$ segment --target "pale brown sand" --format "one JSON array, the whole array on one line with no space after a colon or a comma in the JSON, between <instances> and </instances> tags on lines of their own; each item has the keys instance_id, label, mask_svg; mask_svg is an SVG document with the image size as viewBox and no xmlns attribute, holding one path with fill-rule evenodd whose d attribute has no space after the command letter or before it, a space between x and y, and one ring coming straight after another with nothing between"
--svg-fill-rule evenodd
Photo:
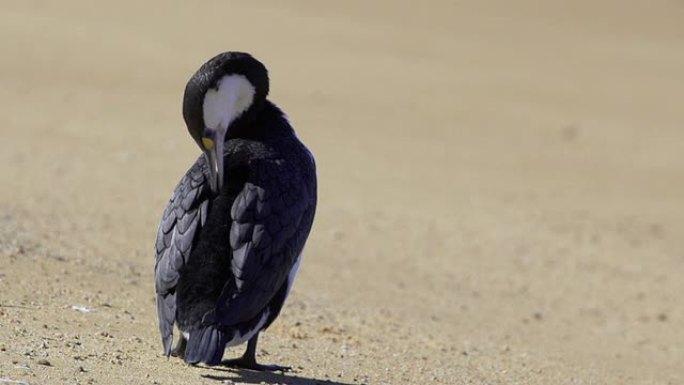
<instances>
[{"instance_id":1,"label":"pale brown sand","mask_svg":"<svg viewBox=\"0 0 684 385\"><path fill-rule=\"evenodd\" d=\"M0 8L0 378L39 384L215 384L223 382L305 384L684 384L684 54L684 4L680 1L505 1L457 2L339 1L237 2L45 1L8 0ZM200 152L185 131L179 108L186 79L207 58L225 49L250 51L270 67L273 99L283 107L318 159L321 204L294 293L279 320L261 339L260 360L295 367L287 376L190 367L161 355L153 296L153 246L158 218L175 184ZM92 314L72 310L72 304L93 308Z\"/></svg>"}]
</instances>

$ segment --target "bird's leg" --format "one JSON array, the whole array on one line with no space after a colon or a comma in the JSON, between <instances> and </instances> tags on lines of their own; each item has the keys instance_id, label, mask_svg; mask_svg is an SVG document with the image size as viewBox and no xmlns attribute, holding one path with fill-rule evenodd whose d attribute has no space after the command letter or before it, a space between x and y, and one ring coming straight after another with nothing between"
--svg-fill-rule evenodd
<instances>
[{"instance_id":1,"label":"bird's leg","mask_svg":"<svg viewBox=\"0 0 684 385\"><path fill-rule=\"evenodd\" d=\"M231 367L259 371L280 371L284 372L290 370L290 367L274 365L264 365L256 363L256 347L259 333L256 333L248 342L247 348L242 357L235 359L225 360L220 364Z\"/></svg>"},{"instance_id":2,"label":"bird's leg","mask_svg":"<svg viewBox=\"0 0 684 385\"><path fill-rule=\"evenodd\" d=\"M171 356L177 357L183 359L184 359L186 347L187 345L187 339L181 334L176 346L171 352Z\"/></svg>"}]
</instances>

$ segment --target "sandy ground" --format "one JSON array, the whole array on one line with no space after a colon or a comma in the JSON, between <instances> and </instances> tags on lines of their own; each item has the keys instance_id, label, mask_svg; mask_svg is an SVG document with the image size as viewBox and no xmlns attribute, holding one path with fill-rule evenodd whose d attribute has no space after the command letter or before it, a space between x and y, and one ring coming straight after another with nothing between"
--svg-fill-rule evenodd
<instances>
[{"instance_id":1,"label":"sandy ground","mask_svg":"<svg viewBox=\"0 0 684 385\"><path fill-rule=\"evenodd\" d=\"M64 2L4 0L0 12L0 379L37 384L394 384L684 384L684 96L684 4L680 1L519 1L441 2L353 1L223 2ZM188 366L162 357L153 294L154 239L158 220L172 189L199 152L185 130L179 107L187 77L206 59L223 50L247 50L263 60L272 72L272 99L287 111L300 135L317 156L320 178L320 208L297 283L280 319L260 339L260 361L294 366L294 372L284 375Z\"/></svg>"}]
</instances>

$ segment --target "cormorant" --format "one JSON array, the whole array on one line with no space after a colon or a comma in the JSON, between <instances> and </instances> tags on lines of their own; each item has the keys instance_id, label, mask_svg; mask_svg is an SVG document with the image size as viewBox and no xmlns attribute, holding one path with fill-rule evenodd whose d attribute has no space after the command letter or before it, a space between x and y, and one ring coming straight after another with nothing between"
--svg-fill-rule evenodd
<instances>
[{"instance_id":1,"label":"cormorant","mask_svg":"<svg viewBox=\"0 0 684 385\"><path fill-rule=\"evenodd\" d=\"M301 253L311 229L317 200L317 187L314 158L305 145L298 139L285 114L267 98L269 82L265 66L246 52L226 52L216 56L201 66L188 82L184 93L183 114L189 133L204 152L180 181L163 213L157 236L155 273L159 325L165 354L182 357L188 363L221 364L255 370L287 370L284 366L258 364L255 357L258 334L268 327L278 315L289 292L301 261ZM247 342L247 349L241 358L221 362L225 348ZM174 324L182 332L175 350L171 350Z\"/></svg>"}]
</instances>

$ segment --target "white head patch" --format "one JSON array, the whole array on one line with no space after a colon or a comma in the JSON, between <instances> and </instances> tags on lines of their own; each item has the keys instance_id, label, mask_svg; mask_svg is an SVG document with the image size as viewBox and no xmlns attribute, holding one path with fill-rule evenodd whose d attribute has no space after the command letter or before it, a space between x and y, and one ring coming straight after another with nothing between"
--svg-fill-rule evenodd
<instances>
[{"instance_id":1,"label":"white head patch","mask_svg":"<svg viewBox=\"0 0 684 385\"><path fill-rule=\"evenodd\" d=\"M249 108L253 101L255 92L253 85L249 82L245 76L233 74L224 76L218 83L218 89L210 88L204 96L203 107L203 118L206 127L211 129L225 131L232 122Z\"/></svg>"}]
</instances>

